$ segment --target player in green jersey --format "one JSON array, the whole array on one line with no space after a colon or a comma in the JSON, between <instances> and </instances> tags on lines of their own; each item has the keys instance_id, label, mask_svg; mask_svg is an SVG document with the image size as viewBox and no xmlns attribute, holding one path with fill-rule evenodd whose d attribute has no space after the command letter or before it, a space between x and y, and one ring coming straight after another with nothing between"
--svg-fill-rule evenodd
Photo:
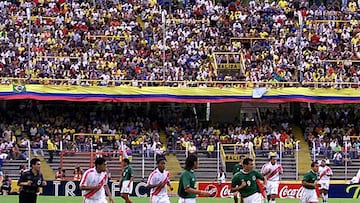
<instances>
[{"instance_id":1,"label":"player in green jersey","mask_svg":"<svg viewBox=\"0 0 360 203\"><path fill-rule=\"evenodd\" d=\"M132 166L131 168L129 159L125 158L122 162L123 165L121 177L120 181L121 189L120 193L122 198L125 200L125 203L132 203L132 202L129 198L129 196L132 192L133 188L134 172Z\"/></svg>"},{"instance_id":2,"label":"player in green jersey","mask_svg":"<svg viewBox=\"0 0 360 203\"><path fill-rule=\"evenodd\" d=\"M317 180L318 180L318 176L319 164L316 162L312 162L311 165L311 170L305 174L303 178L302 183L304 190L303 194L301 197L301 203L316 203L319 201L318 200L315 188L319 186L318 185Z\"/></svg>"},{"instance_id":3,"label":"player in green jersey","mask_svg":"<svg viewBox=\"0 0 360 203\"><path fill-rule=\"evenodd\" d=\"M179 201L177 202L182 203L196 203L196 195L210 196L211 194L210 192L206 191L197 190L196 187L196 178L194 174L194 169L198 169L198 158L194 155L189 155L186 160L185 163L185 168L180 177L178 191Z\"/></svg>"},{"instance_id":4,"label":"player in green jersey","mask_svg":"<svg viewBox=\"0 0 360 203\"><path fill-rule=\"evenodd\" d=\"M253 160L250 158L245 158L242 163L243 168L240 172L236 173L232 180L231 188L231 192L239 191L243 199L244 203L263 203L263 197L260 193L260 189L257 181L258 179L264 181L264 185L266 185L266 180L263 176L263 175L258 172L254 170L253 171L254 165Z\"/></svg>"},{"instance_id":5,"label":"player in green jersey","mask_svg":"<svg viewBox=\"0 0 360 203\"><path fill-rule=\"evenodd\" d=\"M238 172L240 172L243 168L242 164L245 157L245 155L240 155L240 158L239 163L235 164L233 168L233 175L234 175Z\"/></svg>"},{"instance_id":6,"label":"player in green jersey","mask_svg":"<svg viewBox=\"0 0 360 203\"><path fill-rule=\"evenodd\" d=\"M244 155L240 155L240 158L239 163L235 164L233 168L233 177L236 173L240 172L243 169L242 164L243 161L245 157ZM234 203L238 203L238 200L240 197L241 201L239 202L243 203L243 202L238 192L236 191L233 193Z\"/></svg>"}]
</instances>

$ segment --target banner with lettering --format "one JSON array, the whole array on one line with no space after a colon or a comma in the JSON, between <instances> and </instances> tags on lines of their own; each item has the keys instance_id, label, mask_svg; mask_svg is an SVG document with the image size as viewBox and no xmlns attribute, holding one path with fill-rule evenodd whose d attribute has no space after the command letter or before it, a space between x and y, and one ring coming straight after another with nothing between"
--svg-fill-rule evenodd
<instances>
[{"instance_id":1,"label":"banner with lettering","mask_svg":"<svg viewBox=\"0 0 360 203\"><path fill-rule=\"evenodd\" d=\"M231 187L231 183L226 183L220 184L208 182L207 183L203 182L199 182L197 187L201 190L205 190L210 191L214 194L213 197L224 198L233 197L233 195L230 191ZM303 193L304 189L303 189L301 184L300 183L296 183L290 184L292 183L286 184L280 183L279 188L278 194L277 198L289 198L296 199L300 198ZM317 190L318 198L319 196L319 191Z\"/></svg>"},{"instance_id":2,"label":"banner with lettering","mask_svg":"<svg viewBox=\"0 0 360 203\"><path fill-rule=\"evenodd\" d=\"M349 198L360 199L360 184L331 184L329 190L329 197L332 198Z\"/></svg>"},{"instance_id":3,"label":"banner with lettering","mask_svg":"<svg viewBox=\"0 0 360 203\"><path fill-rule=\"evenodd\" d=\"M81 195L81 191L79 185L79 181L47 181L47 186L43 188L43 190L42 195L57 196L79 196ZM146 183L144 182L134 182L133 189L131 196L142 197L148 197L149 195L149 191L147 187L146 189ZM111 192L113 196L119 196L120 194L120 189L119 182L109 182L108 184L110 191Z\"/></svg>"},{"instance_id":4,"label":"banner with lettering","mask_svg":"<svg viewBox=\"0 0 360 203\"><path fill-rule=\"evenodd\" d=\"M199 182L198 185L199 190L202 190L211 191L213 195L212 196L212 197L223 198L233 197L233 195L230 191L231 187L231 183L225 183L219 184L215 182L214 183L208 182ZM205 197L200 195L199 197Z\"/></svg>"},{"instance_id":5,"label":"banner with lettering","mask_svg":"<svg viewBox=\"0 0 360 203\"><path fill-rule=\"evenodd\" d=\"M279 186L278 190L278 194L277 198L286 198L297 199L301 197L304 191L304 189L302 186L302 184L298 183L292 184L288 183L286 184L280 183ZM319 191L317 187L316 193L317 192L318 197L320 197Z\"/></svg>"},{"instance_id":6,"label":"banner with lettering","mask_svg":"<svg viewBox=\"0 0 360 203\"><path fill-rule=\"evenodd\" d=\"M81 191L79 187L79 181L47 181L47 186L43 188L41 195L58 196L81 196ZM329 198L349 198L360 199L360 184L330 184L329 193ZM198 182L198 189L203 190L211 191L214 198L229 198L234 196L230 191L231 187L231 183L230 182L219 184L216 182ZM280 183L277 198L287 198L296 199L300 198L304 191L300 183L291 183L286 182ZM131 196L142 197L149 197L149 191L146 187L146 182L134 182L134 188ZM120 196L120 188L118 182L109 182L110 193L111 192L113 196ZM178 181L171 182L175 190L172 191L168 190L170 196L177 196L176 192L178 187ZM14 193L18 192L17 187L13 187L15 188L11 191ZM13 181L15 186L16 181ZM318 196L319 196L318 190L317 192Z\"/></svg>"}]
</instances>

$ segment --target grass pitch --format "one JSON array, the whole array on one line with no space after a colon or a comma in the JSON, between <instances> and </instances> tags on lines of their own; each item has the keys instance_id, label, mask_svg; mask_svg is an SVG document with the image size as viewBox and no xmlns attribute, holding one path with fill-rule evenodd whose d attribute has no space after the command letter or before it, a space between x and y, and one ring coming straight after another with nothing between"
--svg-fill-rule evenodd
<instances>
[{"instance_id":1,"label":"grass pitch","mask_svg":"<svg viewBox=\"0 0 360 203\"><path fill-rule=\"evenodd\" d=\"M39 196L37 202L38 203L79 203L83 202L83 201L82 197L64 197L44 196ZM225 199L215 198L197 198L197 203L233 203L233 199L229 198ZM17 203L18 201L18 196L16 195L11 195L9 196L0 196L0 203ZM360 199L329 199L328 203L359 203ZM276 203L300 203L299 199L277 199ZM135 203L149 203L149 198L140 198L132 197L131 200ZM115 197L114 201L116 202L114 203L124 203L124 200L118 197ZM171 200L171 203L177 203L179 198L173 197L169 199ZM319 203L323 202L319 198Z\"/></svg>"}]
</instances>

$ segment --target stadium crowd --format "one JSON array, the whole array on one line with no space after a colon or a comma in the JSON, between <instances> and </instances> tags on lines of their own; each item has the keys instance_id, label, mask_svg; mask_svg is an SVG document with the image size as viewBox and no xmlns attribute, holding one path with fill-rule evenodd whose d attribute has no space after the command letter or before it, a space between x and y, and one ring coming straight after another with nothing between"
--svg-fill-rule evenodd
<instances>
[{"instance_id":1,"label":"stadium crowd","mask_svg":"<svg viewBox=\"0 0 360 203\"><path fill-rule=\"evenodd\" d=\"M304 130L304 135L309 145L313 148L313 152L318 156L323 156L330 160L332 160L335 165L342 165L346 162L351 165L351 159L358 159L360 155L360 134L358 125L360 121L359 110L353 107L338 108L334 109L330 108L319 108L303 109L301 116L303 118L301 122L301 126L308 126L302 130Z\"/></svg>"},{"instance_id":2,"label":"stadium crowd","mask_svg":"<svg viewBox=\"0 0 360 203\"><path fill-rule=\"evenodd\" d=\"M326 60L354 60L360 57L358 45L360 41L358 7L358 2L353 0L335 1L266 0L262 1L251 0L247 6L241 0L214 3L210 0L194 0L181 3L174 1L122 1L42 0L13 1L8 0L0 2L0 76L5 77L16 77L58 79L64 79L72 84L90 85L85 79L102 80L98 85L108 85L110 80L116 80L119 86L122 80L133 80L132 85L140 85L137 80L188 81L223 81L274 82L278 81L323 82L323 86L329 86L328 82L359 82L360 70L357 62L326 62ZM234 55L217 55L216 61L243 62L245 66L244 70L233 74L228 74L216 69L213 59L214 53L219 51L238 52L242 54ZM162 17L164 12L166 17L165 32ZM264 39L242 40L238 38L253 38L255 37ZM27 14L31 14L31 24L27 18ZM27 13L27 8L31 8L31 13ZM191 83L183 83L185 87Z\"/></svg>"},{"instance_id":3,"label":"stadium crowd","mask_svg":"<svg viewBox=\"0 0 360 203\"><path fill-rule=\"evenodd\" d=\"M1 112L1 130L0 148L1 160L12 159L28 159L28 143L30 142L33 155L43 155L45 150L55 154L62 148L66 155L70 156L76 152L93 150L99 152L127 151L128 155L144 153L148 157L155 153L160 156L169 153L174 153L178 150L188 149L190 153L206 153L211 157L215 156L216 142L227 143L238 143L237 153L249 153L248 149L253 147L256 153L264 154L271 150L279 151L279 140L283 143L284 151L290 153L295 145L291 129L288 125L289 119L287 111L267 111L262 113L263 123L262 127L256 127L256 124L246 125L237 121L227 124L203 125L195 126L196 122L191 108L152 108L148 112L144 106L128 105L123 104L119 106L113 104L105 105L81 105L80 109L74 104L49 104L33 101L16 104L9 104L6 111ZM165 131L167 139L165 143L161 143L159 134L161 130ZM91 134L111 134L108 136L95 136ZM278 121L272 124L268 121ZM47 161L52 162L52 157Z\"/></svg>"}]
</instances>

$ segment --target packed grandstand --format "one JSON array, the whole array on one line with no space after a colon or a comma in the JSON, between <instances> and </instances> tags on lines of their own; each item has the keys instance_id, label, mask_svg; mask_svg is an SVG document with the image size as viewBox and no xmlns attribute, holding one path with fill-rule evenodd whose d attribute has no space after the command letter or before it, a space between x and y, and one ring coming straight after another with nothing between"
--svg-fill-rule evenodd
<instances>
[{"instance_id":1,"label":"packed grandstand","mask_svg":"<svg viewBox=\"0 0 360 203\"><path fill-rule=\"evenodd\" d=\"M20 77L25 84L101 86L119 86L125 84L133 86L156 86L211 87L222 81L237 82L241 84L281 84L308 87L358 88L360 73L359 26L358 1L284 1L216 1L206 0L176 1L123 1L29 0L25 1L0 1L0 79L2 85L8 85ZM144 154L146 168L154 167L153 155L173 155L182 165L186 153L197 153L205 163L198 171L199 180L213 181L218 171L214 166L218 163L217 143L224 144L224 153L245 154L258 157L257 169L274 153L288 169L283 178L287 180L294 180L298 173L294 162L300 138L308 144L300 146L307 149L307 155L318 160L327 158L335 173L334 179L349 180L355 175L360 165L360 116L357 104L336 106L292 104L276 105L267 108L258 105L244 113L236 112L233 120L229 122L213 121L205 118L206 108L187 104L162 103L134 104L78 103L23 100L18 101L1 101L0 122L0 167L4 173L16 180L21 172L19 165L26 165L30 156L42 157L54 174L52 180L78 180L74 167L90 167L87 152L93 151L111 161L111 172L115 181L119 176L119 156L129 156L134 160L136 179L141 180L149 173L149 169L142 169L141 162ZM225 144L237 144L232 147L225 148ZM63 169L65 175L57 176ZM348 167L344 173L344 166Z\"/></svg>"},{"instance_id":2,"label":"packed grandstand","mask_svg":"<svg viewBox=\"0 0 360 203\"><path fill-rule=\"evenodd\" d=\"M121 80L203 81L296 82L359 82L358 60L359 56L358 43L359 39L358 6L356 1L250 1L246 4L241 1L190 1L183 3L175 1L108 1L104 2L80 1L63 1L4 1L0 2L2 24L0 28L1 53L0 68L2 77L64 79L72 84L88 85L86 79L101 80L98 85L108 85L110 80L117 80L119 86ZM243 64L242 68L230 74L228 70L222 70L216 64L222 62ZM213 55L218 52L239 53L235 55ZM31 13L27 12L27 8L31 8Z\"/></svg>"}]
</instances>

